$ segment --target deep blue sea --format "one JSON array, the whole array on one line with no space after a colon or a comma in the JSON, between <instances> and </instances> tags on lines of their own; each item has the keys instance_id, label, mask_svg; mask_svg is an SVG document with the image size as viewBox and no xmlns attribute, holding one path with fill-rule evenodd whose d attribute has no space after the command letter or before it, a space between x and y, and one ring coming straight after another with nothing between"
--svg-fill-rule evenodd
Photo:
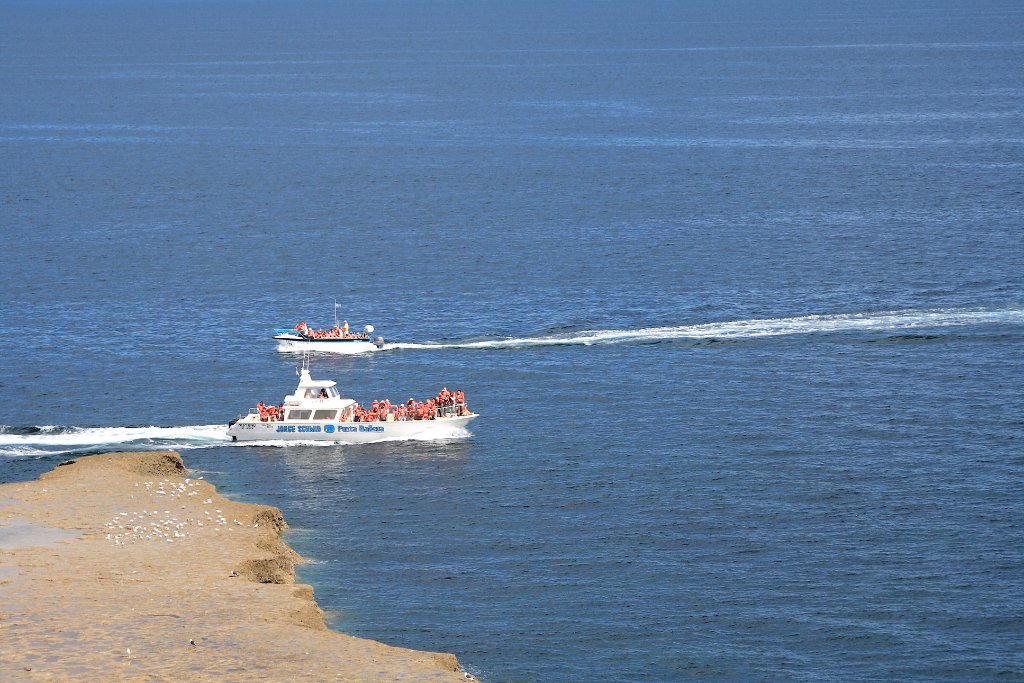
<instances>
[{"instance_id":1,"label":"deep blue sea","mask_svg":"<svg viewBox=\"0 0 1024 683\"><path fill-rule=\"evenodd\" d=\"M226 0L0 0L0 482L28 479L79 453L171 447L230 497L279 506L293 529L286 539L312 562L299 569L336 629L403 647L455 652L466 669L485 681L1024 681L1024 5L1017 0L712 1ZM427 397L445 385L464 389L479 418L464 439L355 446L252 447L224 443L225 423L260 400L277 402L294 388L297 357L276 352L270 330L300 322L333 325L334 306L354 327L369 323L395 347L363 357L313 356L313 372L357 399Z\"/></svg>"}]
</instances>

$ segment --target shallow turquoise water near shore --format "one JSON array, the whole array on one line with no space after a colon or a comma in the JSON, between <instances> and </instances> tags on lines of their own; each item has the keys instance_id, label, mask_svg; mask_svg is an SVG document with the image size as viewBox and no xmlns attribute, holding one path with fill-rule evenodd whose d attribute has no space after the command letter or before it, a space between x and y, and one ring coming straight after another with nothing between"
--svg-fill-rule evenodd
<instances>
[{"instance_id":1,"label":"shallow turquoise water near shore","mask_svg":"<svg viewBox=\"0 0 1024 683\"><path fill-rule=\"evenodd\" d=\"M1024 10L1012 2L887 4L601 3L495 3L39 2L0 2L1 82L7 96L0 112L1 271L0 482L31 477L78 453L171 447L227 494L279 506L294 529L287 540L313 561L300 570L337 628L397 645L455 652L466 668L486 680L983 680L1024 678L1024 532L1021 528L1024 418L1024 137ZM459 385L480 415L468 440L352 447L232 447L218 427L259 400L276 401L293 388L296 357L275 353L268 331L303 320L327 326L336 298L350 323L370 323L401 348L359 358L315 357L312 368L358 399L418 397Z\"/></svg>"}]
</instances>

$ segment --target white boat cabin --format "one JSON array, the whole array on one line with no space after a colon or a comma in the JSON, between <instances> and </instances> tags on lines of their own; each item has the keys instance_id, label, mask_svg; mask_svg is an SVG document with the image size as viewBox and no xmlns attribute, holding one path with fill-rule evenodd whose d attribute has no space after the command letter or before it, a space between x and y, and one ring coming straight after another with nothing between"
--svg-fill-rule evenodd
<instances>
[{"instance_id":1,"label":"white boat cabin","mask_svg":"<svg viewBox=\"0 0 1024 683\"><path fill-rule=\"evenodd\" d=\"M305 422L328 422L351 421L356 401L340 396L335 382L328 380L313 380L307 369L303 368L300 373L300 380L295 392L283 398L284 422L298 421ZM258 409L250 409L250 413L259 413Z\"/></svg>"}]
</instances>

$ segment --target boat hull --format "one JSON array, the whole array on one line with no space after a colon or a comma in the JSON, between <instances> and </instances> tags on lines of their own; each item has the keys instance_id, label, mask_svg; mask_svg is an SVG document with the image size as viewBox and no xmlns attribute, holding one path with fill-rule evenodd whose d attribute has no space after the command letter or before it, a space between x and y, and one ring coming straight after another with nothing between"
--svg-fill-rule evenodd
<instances>
[{"instance_id":1,"label":"boat hull","mask_svg":"<svg viewBox=\"0 0 1024 683\"><path fill-rule=\"evenodd\" d=\"M473 414L464 416L429 420L422 420L371 422L349 422L341 423L331 422L287 421L265 422L247 419L239 420L229 427L228 434L235 442L300 442L319 441L335 443L371 443L380 441L444 439L465 436L465 426L478 415Z\"/></svg>"},{"instance_id":2,"label":"boat hull","mask_svg":"<svg viewBox=\"0 0 1024 683\"><path fill-rule=\"evenodd\" d=\"M293 336L278 335L273 338L277 341L277 350L281 352L299 352L310 351L327 352L339 354L356 354L367 353L379 350L378 345L368 340L330 339L308 340Z\"/></svg>"}]
</instances>

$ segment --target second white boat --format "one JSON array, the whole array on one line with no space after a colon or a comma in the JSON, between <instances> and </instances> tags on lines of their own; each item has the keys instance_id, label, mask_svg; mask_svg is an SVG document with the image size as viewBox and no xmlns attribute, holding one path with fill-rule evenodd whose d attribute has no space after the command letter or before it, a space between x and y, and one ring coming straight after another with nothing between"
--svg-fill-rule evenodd
<instances>
[{"instance_id":1,"label":"second white boat","mask_svg":"<svg viewBox=\"0 0 1024 683\"><path fill-rule=\"evenodd\" d=\"M370 337L374 331L373 325L366 325L361 332L350 332L347 321L342 326L336 322L335 327L329 330L320 330L311 328L303 322L290 329L281 328L275 329L273 338L278 342L277 351L289 352L319 351L344 354L359 354L380 350L384 345L383 337Z\"/></svg>"}]
</instances>

